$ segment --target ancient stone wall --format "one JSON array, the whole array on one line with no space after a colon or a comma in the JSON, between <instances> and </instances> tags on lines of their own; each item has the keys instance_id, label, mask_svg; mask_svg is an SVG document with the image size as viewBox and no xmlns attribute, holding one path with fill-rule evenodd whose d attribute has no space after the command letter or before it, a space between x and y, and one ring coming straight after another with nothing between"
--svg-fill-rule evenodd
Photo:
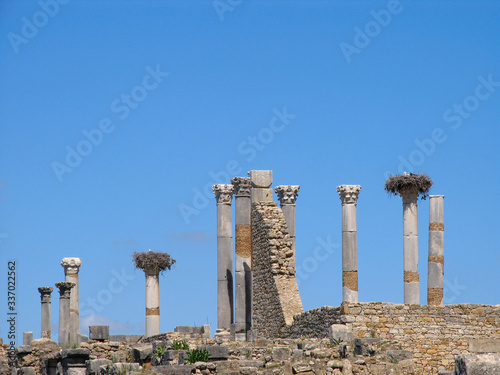
<instances>
[{"instance_id":1,"label":"ancient stone wall","mask_svg":"<svg viewBox=\"0 0 500 375\"><path fill-rule=\"evenodd\" d=\"M287 325L282 331L281 337L286 338L324 338L328 337L328 329L333 324L341 324L340 315L340 307L323 306L323 307L307 311L301 314L295 316L291 325Z\"/></svg>"},{"instance_id":2,"label":"ancient stone wall","mask_svg":"<svg viewBox=\"0 0 500 375\"><path fill-rule=\"evenodd\" d=\"M294 316L303 312L302 305L296 281L292 244L288 232L284 215L275 202L252 203L252 229L253 247L252 260L253 282L253 305L252 309L253 329L257 337L275 338L280 336L280 330L286 325L292 324Z\"/></svg>"}]
</instances>

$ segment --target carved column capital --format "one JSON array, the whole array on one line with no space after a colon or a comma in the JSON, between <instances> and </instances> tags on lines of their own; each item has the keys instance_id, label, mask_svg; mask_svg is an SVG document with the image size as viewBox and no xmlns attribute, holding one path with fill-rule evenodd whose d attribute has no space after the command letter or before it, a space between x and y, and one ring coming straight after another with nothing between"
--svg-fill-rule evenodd
<instances>
[{"instance_id":1,"label":"carved column capital","mask_svg":"<svg viewBox=\"0 0 500 375\"><path fill-rule=\"evenodd\" d=\"M341 185L337 187L337 192L339 193L341 201L342 201L342 205L347 204L352 204L356 205L357 203L358 196L361 189L362 189L360 185Z\"/></svg>"},{"instance_id":2,"label":"carved column capital","mask_svg":"<svg viewBox=\"0 0 500 375\"><path fill-rule=\"evenodd\" d=\"M231 184L215 184L212 188L216 198L217 202L217 204L224 204L231 205L232 197L232 196L234 192L234 186Z\"/></svg>"},{"instance_id":3,"label":"carved column capital","mask_svg":"<svg viewBox=\"0 0 500 375\"><path fill-rule=\"evenodd\" d=\"M53 287L39 287L38 290L40 292L41 296L41 302L51 302L51 294L53 290Z\"/></svg>"},{"instance_id":4,"label":"carved column capital","mask_svg":"<svg viewBox=\"0 0 500 375\"><path fill-rule=\"evenodd\" d=\"M281 206L286 205L294 205L297 198L300 187L299 185L280 185L275 187L275 191L278 196L279 201L280 199Z\"/></svg>"},{"instance_id":5,"label":"carved column capital","mask_svg":"<svg viewBox=\"0 0 500 375\"><path fill-rule=\"evenodd\" d=\"M78 274L79 270L80 265L81 266L82 262L80 258L68 257L62 259L61 265L64 267L65 275L70 274Z\"/></svg>"},{"instance_id":6,"label":"carved column capital","mask_svg":"<svg viewBox=\"0 0 500 375\"><path fill-rule=\"evenodd\" d=\"M60 297L60 298L64 299L68 299L70 298L71 288L73 288L76 284L77 283L69 282L58 282L54 285L59 289Z\"/></svg>"},{"instance_id":7,"label":"carved column capital","mask_svg":"<svg viewBox=\"0 0 500 375\"><path fill-rule=\"evenodd\" d=\"M250 197L251 195L251 190L252 186L250 177L235 177L231 179L231 183L234 187L235 196L238 197Z\"/></svg>"}]
</instances>

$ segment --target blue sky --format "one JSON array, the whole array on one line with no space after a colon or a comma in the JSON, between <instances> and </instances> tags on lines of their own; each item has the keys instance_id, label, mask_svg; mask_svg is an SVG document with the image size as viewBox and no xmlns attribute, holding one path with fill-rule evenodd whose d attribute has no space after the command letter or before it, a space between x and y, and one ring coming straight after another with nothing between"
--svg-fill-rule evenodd
<instances>
[{"instance_id":1,"label":"blue sky","mask_svg":"<svg viewBox=\"0 0 500 375\"><path fill-rule=\"evenodd\" d=\"M64 278L61 258L71 256L83 258L80 273L81 324L111 324L111 333L144 333L144 273L133 268L131 252L151 249L169 252L178 263L160 278L161 331L172 331L176 325L216 324L216 205L210 186L253 169L273 169L274 186L293 183L301 186L296 208L297 260L301 296L305 310L341 303L341 203L335 188L342 184L361 184L358 208L359 301L403 302L402 206L400 197L390 197L382 190L387 175L402 172L427 173L435 182L430 194L445 194L445 303L499 304L500 258L498 235L498 162L500 99L500 3L495 1L205 1L39 1L1 1L0 6L0 122L0 262L1 268L0 337L7 338L7 260L16 260L18 332L29 331L40 337L40 301L37 286L51 286ZM426 303L428 201L419 201L421 303ZM53 338L57 339L58 292L52 292ZM323 242L330 250L326 259L316 250Z\"/></svg>"}]
</instances>

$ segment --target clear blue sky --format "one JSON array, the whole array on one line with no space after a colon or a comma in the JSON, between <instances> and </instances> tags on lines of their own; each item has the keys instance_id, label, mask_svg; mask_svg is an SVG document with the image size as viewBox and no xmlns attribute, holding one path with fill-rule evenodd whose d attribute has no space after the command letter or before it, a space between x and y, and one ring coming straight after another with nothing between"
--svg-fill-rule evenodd
<instances>
[{"instance_id":1,"label":"clear blue sky","mask_svg":"<svg viewBox=\"0 0 500 375\"><path fill-rule=\"evenodd\" d=\"M7 338L7 260L17 260L17 289L18 333L31 330L40 337L40 299L37 286L51 286L64 278L61 258L71 256L83 258L80 273L81 324L111 324L111 333L144 333L144 273L133 268L131 252L151 249L169 252L178 263L160 278L162 331L172 331L175 325L216 324L216 205L210 186L253 169L273 169L275 184L299 184L301 188L297 203L297 259L301 297L305 309L341 303L341 203L335 188L342 184L362 184L358 207L359 301L403 302L402 206L400 197L390 197L382 190L387 174L402 172L426 173L435 181L431 194L445 194L445 303L500 303L499 199L496 191L500 183L498 164L500 105L500 2L492 1L265 1L161 1L1 1L0 6L0 213L0 337ZM428 200L419 202L421 303L426 303ZM316 250L321 241L337 244L326 258ZM58 292L52 292L53 324L58 321Z\"/></svg>"}]
</instances>

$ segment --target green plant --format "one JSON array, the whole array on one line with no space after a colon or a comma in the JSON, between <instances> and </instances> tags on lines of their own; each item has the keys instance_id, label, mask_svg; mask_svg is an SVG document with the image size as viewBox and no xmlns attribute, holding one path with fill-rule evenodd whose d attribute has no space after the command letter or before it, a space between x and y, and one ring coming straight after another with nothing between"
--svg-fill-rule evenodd
<instances>
[{"instance_id":1,"label":"green plant","mask_svg":"<svg viewBox=\"0 0 500 375\"><path fill-rule=\"evenodd\" d=\"M168 349L167 348L166 346L159 346L154 354L155 358L157 358L157 359L162 357L164 352Z\"/></svg>"},{"instance_id":2,"label":"green plant","mask_svg":"<svg viewBox=\"0 0 500 375\"><path fill-rule=\"evenodd\" d=\"M188 364L191 364L197 362L208 362L209 360L210 354L207 350L203 349L193 349L186 352L187 358L185 356L184 361L185 359Z\"/></svg>"},{"instance_id":3,"label":"green plant","mask_svg":"<svg viewBox=\"0 0 500 375\"><path fill-rule=\"evenodd\" d=\"M248 351L246 353L246 357L248 360L251 356L251 353L252 352Z\"/></svg>"},{"instance_id":4,"label":"green plant","mask_svg":"<svg viewBox=\"0 0 500 375\"><path fill-rule=\"evenodd\" d=\"M343 342L343 341L340 337L336 339L334 338L331 339L331 344L335 346L336 346Z\"/></svg>"},{"instance_id":5,"label":"green plant","mask_svg":"<svg viewBox=\"0 0 500 375\"><path fill-rule=\"evenodd\" d=\"M187 341L185 340L174 340L171 346L173 350L189 350L189 345Z\"/></svg>"}]
</instances>

